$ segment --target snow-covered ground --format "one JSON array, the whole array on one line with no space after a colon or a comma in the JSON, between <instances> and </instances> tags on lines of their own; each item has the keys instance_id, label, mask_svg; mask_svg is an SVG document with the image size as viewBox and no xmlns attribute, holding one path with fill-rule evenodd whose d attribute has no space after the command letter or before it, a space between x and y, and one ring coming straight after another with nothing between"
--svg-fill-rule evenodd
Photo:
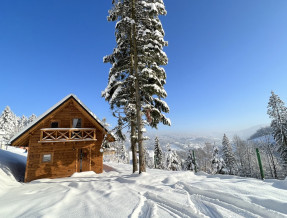
<instances>
[{"instance_id":1,"label":"snow-covered ground","mask_svg":"<svg viewBox=\"0 0 287 218\"><path fill-rule=\"evenodd\" d=\"M0 149L0 195L1 197L1 193L7 191L8 188L21 185L18 181L24 181L24 177L26 164L27 153L25 153L23 149L16 148L8 146L8 151ZM6 149L6 145L4 148Z\"/></svg>"},{"instance_id":2,"label":"snow-covered ground","mask_svg":"<svg viewBox=\"0 0 287 218\"><path fill-rule=\"evenodd\" d=\"M25 184L17 182L13 175L18 177L19 171L14 169L20 169L25 158L19 150L20 155L0 150L0 161L1 165L0 172L0 217L128 217L248 217L287 217L287 181L269 180L262 181L254 179L219 175L210 175L203 173L194 174L190 172L174 172L159 170L151 170L141 175L131 173L131 165L111 163L105 163L105 172L101 174L90 172L77 173L68 178L54 179L42 179Z\"/></svg>"}]
</instances>

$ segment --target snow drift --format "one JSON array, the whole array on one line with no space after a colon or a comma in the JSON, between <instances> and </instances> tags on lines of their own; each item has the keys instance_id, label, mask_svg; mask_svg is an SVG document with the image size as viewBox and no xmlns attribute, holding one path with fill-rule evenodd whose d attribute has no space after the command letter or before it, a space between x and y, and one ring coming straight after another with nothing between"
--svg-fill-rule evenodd
<instances>
[{"instance_id":1,"label":"snow drift","mask_svg":"<svg viewBox=\"0 0 287 218\"><path fill-rule=\"evenodd\" d=\"M12 186L19 186L20 182L24 181L24 177L26 164L26 154L25 154L23 149L11 148L10 146L8 150L12 150L14 153L0 149L0 193L3 192Z\"/></svg>"}]
</instances>

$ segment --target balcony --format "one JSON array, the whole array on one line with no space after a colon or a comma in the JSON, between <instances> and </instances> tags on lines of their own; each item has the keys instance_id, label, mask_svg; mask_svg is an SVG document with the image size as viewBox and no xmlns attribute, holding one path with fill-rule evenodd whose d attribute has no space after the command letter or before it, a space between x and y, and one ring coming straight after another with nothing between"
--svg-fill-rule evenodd
<instances>
[{"instance_id":1,"label":"balcony","mask_svg":"<svg viewBox=\"0 0 287 218\"><path fill-rule=\"evenodd\" d=\"M96 129L94 128L43 128L45 129L41 129L40 143L63 142L87 141L96 141Z\"/></svg>"}]
</instances>

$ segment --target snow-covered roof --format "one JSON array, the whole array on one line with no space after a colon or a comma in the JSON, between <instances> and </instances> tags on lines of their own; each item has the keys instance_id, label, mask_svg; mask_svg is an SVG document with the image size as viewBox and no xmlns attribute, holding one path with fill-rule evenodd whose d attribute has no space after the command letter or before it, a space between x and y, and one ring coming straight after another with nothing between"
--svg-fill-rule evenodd
<instances>
[{"instance_id":1,"label":"snow-covered roof","mask_svg":"<svg viewBox=\"0 0 287 218\"><path fill-rule=\"evenodd\" d=\"M44 118L49 114L56 109L70 98L74 98L89 114L104 128L108 133L109 131L103 124L100 119L98 119L96 115L84 104L83 104L77 96L73 94L69 94L64 98L52 107L49 109L26 127L13 136L8 143L9 144L10 144L15 140L18 138L32 127L42 120Z\"/></svg>"}]
</instances>

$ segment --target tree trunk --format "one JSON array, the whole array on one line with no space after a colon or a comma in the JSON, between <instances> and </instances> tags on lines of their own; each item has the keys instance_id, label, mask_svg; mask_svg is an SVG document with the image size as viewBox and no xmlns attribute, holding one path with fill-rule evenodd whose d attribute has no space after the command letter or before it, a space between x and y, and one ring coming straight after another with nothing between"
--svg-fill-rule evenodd
<instances>
[{"instance_id":1,"label":"tree trunk","mask_svg":"<svg viewBox=\"0 0 287 218\"><path fill-rule=\"evenodd\" d=\"M252 168L251 163L252 165L251 160L250 148L247 148L247 152L248 158L249 167L250 177L253 177L252 172Z\"/></svg>"},{"instance_id":2,"label":"tree trunk","mask_svg":"<svg viewBox=\"0 0 287 218\"><path fill-rule=\"evenodd\" d=\"M138 171L137 159L137 155L136 134L136 118L132 112L130 119L131 135L131 148L132 152L133 168L133 172L134 174L137 170ZM132 27L130 30L130 48L131 52L130 57L131 58L130 63L130 74L133 75L134 71L134 63L132 51L133 44L132 41ZM133 87L134 85L132 80L131 82L130 87L131 92L130 93L130 99L132 99L132 103L134 104L134 92L135 92Z\"/></svg>"},{"instance_id":3,"label":"tree trunk","mask_svg":"<svg viewBox=\"0 0 287 218\"><path fill-rule=\"evenodd\" d=\"M277 171L276 166L274 159L274 157L269 143L268 145L268 149L271 160L271 161L273 168L274 175L275 179L278 179Z\"/></svg>"},{"instance_id":4,"label":"tree trunk","mask_svg":"<svg viewBox=\"0 0 287 218\"><path fill-rule=\"evenodd\" d=\"M133 172L134 174L137 170L138 172L137 157L137 149L135 135L136 137L136 131L133 117L132 119L131 124L131 148L132 152L133 168Z\"/></svg>"},{"instance_id":5,"label":"tree trunk","mask_svg":"<svg viewBox=\"0 0 287 218\"><path fill-rule=\"evenodd\" d=\"M275 178L274 177L273 173L270 159L270 155L268 153L268 151L265 153L267 157L267 160L270 172L271 176L271 178Z\"/></svg>"},{"instance_id":6,"label":"tree trunk","mask_svg":"<svg viewBox=\"0 0 287 218\"><path fill-rule=\"evenodd\" d=\"M134 21L132 24L133 53L134 59L134 65L135 83L135 87L136 107L136 118L137 116L136 123L137 123L136 128L137 126L138 140L137 138L139 153L139 173L146 172L143 143L142 124L141 107L141 103L139 87L139 83L138 64L138 55L137 51L136 34L136 29L135 25L136 21L135 10L135 4L136 0L132 0L132 18Z\"/></svg>"}]
</instances>

